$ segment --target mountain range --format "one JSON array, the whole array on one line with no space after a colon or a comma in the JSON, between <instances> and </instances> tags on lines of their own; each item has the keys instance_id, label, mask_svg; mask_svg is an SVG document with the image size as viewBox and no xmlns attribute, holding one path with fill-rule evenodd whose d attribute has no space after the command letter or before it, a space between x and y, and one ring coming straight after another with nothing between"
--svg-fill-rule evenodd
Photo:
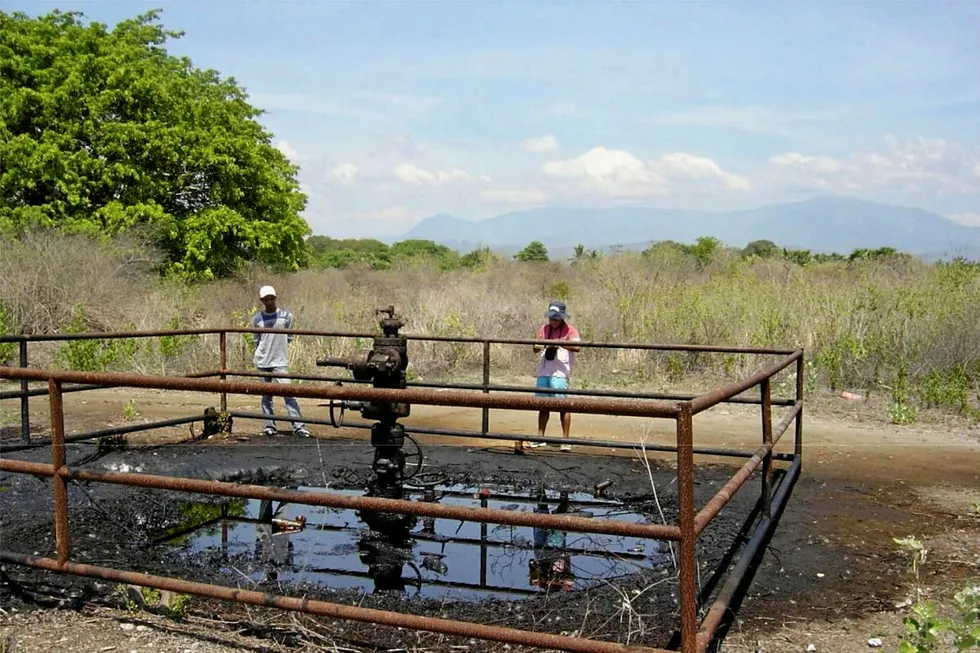
<instances>
[{"instance_id":1,"label":"mountain range","mask_svg":"<svg viewBox=\"0 0 980 653\"><path fill-rule=\"evenodd\" d=\"M555 254L569 250L579 243L590 249L643 249L652 242L667 240L690 243L702 236L714 236L728 246L742 247L754 240L771 240L781 247L827 253L836 252L846 254L858 248L890 247L931 260L961 256L980 260L980 227L966 226L919 208L893 206L864 200L832 196L817 196L804 201L769 205L754 209L723 212L693 211L637 207L587 208L546 207L504 214L478 221L467 221L447 215L436 215L423 220L397 239L428 239L464 252L483 245L499 251L517 251L533 240L541 241Z\"/></svg>"}]
</instances>

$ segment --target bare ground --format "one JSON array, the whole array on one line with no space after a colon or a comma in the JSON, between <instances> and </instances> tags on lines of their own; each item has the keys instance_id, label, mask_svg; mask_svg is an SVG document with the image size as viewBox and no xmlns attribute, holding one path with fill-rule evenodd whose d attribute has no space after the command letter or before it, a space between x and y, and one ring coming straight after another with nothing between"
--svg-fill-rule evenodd
<instances>
[{"instance_id":1,"label":"bare ground","mask_svg":"<svg viewBox=\"0 0 980 653\"><path fill-rule=\"evenodd\" d=\"M897 647L903 612L894 606L911 593L912 581L890 538L916 534L931 550L921 581L927 596L942 599L967 582L980 582L980 520L973 505L980 501L980 448L976 432L957 420L897 428L870 417L850 402L824 399L822 407L806 413L804 473L723 650L738 651L857 651L871 650L867 640L880 637L886 651ZM79 612L67 610L4 614L0 619L0 651L23 653L54 651L199 651L203 653L238 651L354 650L355 644L331 646L313 636L275 639L268 631L250 635L247 616L195 609L185 622L101 607L85 607ZM154 420L192 413L217 402L216 397L187 393L129 390L105 390L66 395L68 434L125 423L124 406L132 400L141 420ZM758 409L719 407L695 419L695 445L755 448L760 440ZM575 415L574 436L670 443L674 439L671 422ZM479 410L415 406L407 424L446 428L479 429ZM493 432L532 432L534 415L512 411L493 411L490 423ZM129 436L131 444L172 442L190 434L185 426ZM483 441L420 436L420 442L474 447L501 446ZM46 432L47 403L41 398L32 401L32 420L38 433ZM251 440L261 423L235 420L236 436ZM258 411L258 397L229 397L233 408ZM304 633L301 621L282 622L282 632ZM321 426L311 428L317 437L336 437L334 429ZM325 408L307 405L305 415L326 416ZM9 416L16 413L17 403L7 400L1 408ZM603 451L574 452L634 456L628 450ZM811 546L825 552L815 557L807 552ZM364 438L360 433L344 433L346 439ZM783 441L778 450L790 450L791 442ZM670 454L650 455L670 462ZM555 451L530 455L559 456Z\"/></svg>"}]
</instances>

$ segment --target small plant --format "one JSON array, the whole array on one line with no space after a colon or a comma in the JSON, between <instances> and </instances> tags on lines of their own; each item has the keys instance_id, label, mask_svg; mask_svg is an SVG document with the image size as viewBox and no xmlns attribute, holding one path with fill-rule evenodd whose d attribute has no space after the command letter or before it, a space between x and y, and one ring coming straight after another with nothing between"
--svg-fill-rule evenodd
<instances>
[{"instance_id":1,"label":"small plant","mask_svg":"<svg viewBox=\"0 0 980 653\"><path fill-rule=\"evenodd\" d=\"M125 406L123 411L125 420L132 421L136 419L140 414L137 410L134 401L131 397Z\"/></svg>"},{"instance_id":2,"label":"small plant","mask_svg":"<svg viewBox=\"0 0 980 653\"><path fill-rule=\"evenodd\" d=\"M917 408L907 403L907 401L895 401L889 409L889 417L892 423L898 425L912 424L916 421L918 412Z\"/></svg>"},{"instance_id":3,"label":"small plant","mask_svg":"<svg viewBox=\"0 0 980 653\"><path fill-rule=\"evenodd\" d=\"M903 622L906 632L896 653L931 653L938 650L951 638L956 651L963 651L980 646L980 586L969 586L952 596L952 607L958 614L958 619L939 618L935 601L922 601L919 583L919 571L927 556L927 549L914 535L899 539L893 538L894 542L910 556L912 574L915 578L916 601L910 608L911 614L904 617Z\"/></svg>"},{"instance_id":4,"label":"small plant","mask_svg":"<svg viewBox=\"0 0 980 653\"><path fill-rule=\"evenodd\" d=\"M161 597L161 591L155 588L142 587L140 591L146 606L154 607L159 604Z\"/></svg>"},{"instance_id":5,"label":"small plant","mask_svg":"<svg viewBox=\"0 0 980 653\"><path fill-rule=\"evenodd\" d=\"M116 593L118 598L127 611L134 612L139 611L140 605L134 597L134 594L129 586L125 585L118 585L116 588Z\"/></svg>"},{"instance_id":6,"label":"small plant","mask_svg":"<svg viewBox=\"0 0 980 653\"><path fill-rule=\"evenodd\" d=\"M476 336L476 328L467 322L462 312L452 308L446 315L438 331L439 335L470 337ZM449 344L446 351L447 365L449 369L453 369L467 358L467 355L475 352L474 346L467 343L454 342Z\"/></svg>"},{"instance_id":7,"label":"small plant","mask_svg":"<svg viewBox=\"0 0 980 653\"><path fill-rule=\"evenodd\" d=\"M172 359L177 357L185 351L193 342L197 340L198 336L194 335L170 335L168 336L161 336L159 340L159 349L162 356L166 359ZM180 315L174 315L166 326L166 330L175 331L189 328L183 322Z\"/></svg>"},{"instance_id":8,"label":"small plant","mask_svg":"<svg viewBox=\"0 0 980 653\"><path fill-rule=\"evenodd\" d=\"M915 577L917 584L919 579L919 568L925 562L928 551L924 546L921 541L913 536L908 536L904 538L893 538L893 542L910 555L911 571Z\"/></svg>"},{"instance_id":9,"label":"small plant","mask_svg":"<svg viewBox=\"0 0 980 653\"><path fill-rule=\"evenodd\" d=\"M916 407L912 406L909 402L908 389L908 381L906 369L904 363L899 368L894 385L892 388L892 403L889 409L889 416L893 424L911 424L916 420L918 411Z\"/></svg>"},{"instance_id":10,"label":"small plant","mask_svg":"<svg viewBox=\"0 0 980 653\"><path fill-rule=\"evenodd\" d=\"M406 380L410 382L420 380L419 374L415 367L411 362L406 369Z\"/></svg>"},{"instance_id":11,"label":"small plant","mask_svg":"<svg viewBox=\"0 0 980 653\"><path fill-rule=\"evenodd\" d=\"M188 613L191 600L191 596L184 594L174 594L170 599L165 608L165 613L168 618L178 621L185 619Z\"/></svg>"},{"instance_id":12,"label":"small plant","mask_svg":"<svg viewBox=\"0 0 980 653\"><path fill-rule=\"evenodd\" d=\"M970 410L969 398L973 380L964 365L959 365L947 370L930 372L918 385L918 390L921 400L926 406L945 408L953 410L961 415L967 415Z\"/></svg>"},{"instance_id":13,"label":"small plant","mask_svg":"<svg viewBox=\"0 0 980 653\"><path fill-rule=\"evenodd\" d=\"M938 650L949 650L939 648L950 638L957 652L980 647L980 586L965 588L953 596L952 606L958 614L958 619L950 618L940 618L937 613L937 604L932 601L918 602L911 607L912 614L903 618L906 634L899 645L898 653L931 653Z\"/></svg>"},{"instance_id":14,"label":"small plant","mask_svg":"<svg viewBox=\"0 0 980 653\"><path fill-rule=\"evenodd\" d=\"M138 351L138 344L130 339L99 339L92 338L68 341L55 357L64 366L71 370L82 371L104 371L120 361L131 362ZM64 331L69 334L80 334L90 330L82 304L78 303L75 307L72 320ZM129 330L135 330L132 324Z\"/></svg>"}]
</instances>

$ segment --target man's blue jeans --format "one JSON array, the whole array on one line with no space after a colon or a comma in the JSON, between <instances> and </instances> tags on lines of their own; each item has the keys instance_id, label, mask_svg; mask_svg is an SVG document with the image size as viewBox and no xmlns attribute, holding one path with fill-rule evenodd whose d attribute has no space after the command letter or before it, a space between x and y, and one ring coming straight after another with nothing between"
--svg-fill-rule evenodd
<instances>
[{"instance_id":1,"label":"man's blue jeans","mask_svg":"<svg viewBox=\"0 0 980 653\"><path fill-rule=\"evenodd\" d=\"M287 411L290 416L297 420L292 422L293 432L306 426L300 421L301 413L297 400L293 397L286 396L284 399ZM262 396L261 405L263 414L271 416L274 415L273 397L268 395ZM286 367L281 367L263 368L258 368L259 372L278 374L285 374L289 372ZM277 382L283 384L289 384L291 380L287 378L271 377L262 377L268 382ZM266 428L276 429L276 422L271 420L266 420Z\"/></svg>"}]
</instances>

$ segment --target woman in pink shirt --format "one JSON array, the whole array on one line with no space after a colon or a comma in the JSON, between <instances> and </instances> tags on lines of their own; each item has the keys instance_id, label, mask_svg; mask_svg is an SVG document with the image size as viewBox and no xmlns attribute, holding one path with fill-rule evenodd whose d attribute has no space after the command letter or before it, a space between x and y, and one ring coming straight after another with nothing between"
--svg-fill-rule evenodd
<instances>
[{"instance_id":1,"label":"woman in pink shirt","mask_svg":"<svg viewBox=\"0 0 980 653\"><path fill-rule=\"evenodd\" d=\"M536 387L552 389L568 389L571 370L580 347L564 344L545 347L535 344L534 351L540 355L536 373ZM567 322L566 305L558 300L550 303L545 316L549 321L538 329L535 340L557 340L566 343L582 340L576 328ZM560 412L560 419L564 438L569 438L570 434L571 414L566 412ZM550 415L550 411L540 411L538 422L538 436L544 436ZM514 447L521 453L525 447L543 446L545 443L530 444L519 440ZM566 397L565 393L534 393L542 397ZM561 451L570 451L570 445L561 445Z\"/></svg>"}]
</instances>

